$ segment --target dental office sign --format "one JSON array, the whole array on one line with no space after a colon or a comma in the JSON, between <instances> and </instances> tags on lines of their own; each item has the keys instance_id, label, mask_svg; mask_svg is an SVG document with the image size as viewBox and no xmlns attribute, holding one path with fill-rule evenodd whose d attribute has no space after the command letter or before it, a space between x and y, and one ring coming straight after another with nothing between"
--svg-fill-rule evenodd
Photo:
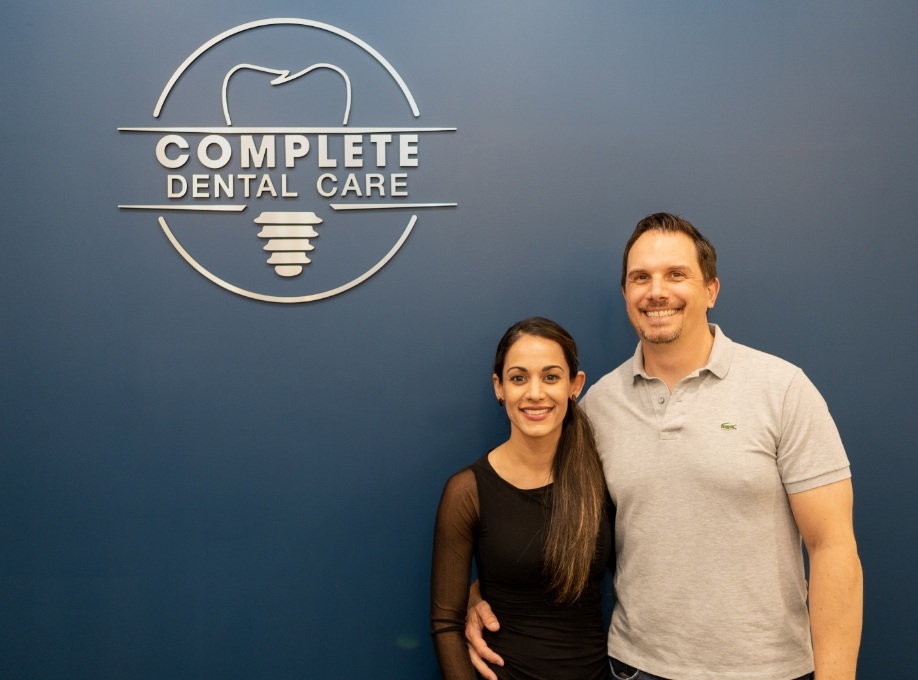
<instances>
[{"instance_id":1,"label":"dental office sign","mask_svg":"<svg viewBox=\"0 0 918 680\"><path fill-rule=\"evenodd\" d=\"M118 205L123 210L153 214L164 234L189 265L212 282L236 294L266 302L295 303L324 299L355 287L384 267L404 244L422 211L455 207L455 203L418 201L412 188L426 146L456 128L417 126L420 111L407 85L389 62L366 42L334 26L305 19L277 18L243 24L216 36L195 50L177 69L165 85L153 110L156 126L118 128L120 132L142 141L142 155L155 158L154 182L144 203Z\"/></svg>"}]
</instances>

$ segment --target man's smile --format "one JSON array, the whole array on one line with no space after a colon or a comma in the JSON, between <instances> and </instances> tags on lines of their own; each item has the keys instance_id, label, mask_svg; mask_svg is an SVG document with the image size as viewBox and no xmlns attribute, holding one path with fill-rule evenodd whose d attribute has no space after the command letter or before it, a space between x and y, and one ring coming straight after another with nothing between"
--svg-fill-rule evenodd
<instances>
[{"instance_id":1,"label":"man's smile","mask_svg":"<svg viewBox=\"0 0 918 680\"><path fill-rule=\"evenodd\" d=\"M676 314L680 310L676 309L667 309L663 310L643 310L643 313L647 316L651 318L664 318L672 316Z\"/></svg>"}]
</instances>

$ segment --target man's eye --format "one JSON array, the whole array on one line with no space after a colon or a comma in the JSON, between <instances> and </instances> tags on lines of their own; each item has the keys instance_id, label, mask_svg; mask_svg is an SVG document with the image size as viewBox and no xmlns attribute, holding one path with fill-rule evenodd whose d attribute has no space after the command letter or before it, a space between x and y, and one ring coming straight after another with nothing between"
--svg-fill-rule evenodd
<instances>
[{"instance_id":1,"label":"man's eye","mask_svg":"<svg viewBox=\"0 0 918 680\"><path fill-rule=\"evenodd\" d=\"M684 273L680 272L673 272L671 275L672 278L677 279L681 279L685 277Z\"/></svg>"}]
</instances>

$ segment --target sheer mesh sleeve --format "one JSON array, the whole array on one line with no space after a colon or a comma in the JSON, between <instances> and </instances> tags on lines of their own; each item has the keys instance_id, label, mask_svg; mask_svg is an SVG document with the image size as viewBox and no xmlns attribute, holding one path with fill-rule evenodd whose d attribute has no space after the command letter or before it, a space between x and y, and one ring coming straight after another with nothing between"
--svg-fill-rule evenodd
<instances>
[{"instance_id":1,"label":"sheer mesh sleeve","mask_svg":"<svg viewBox=\"0 0 918 680\"><path fill-rule=\"evenodd\" d=\"M432 564L430 613L431 633L440 668L445 680L475 680L477 676L468 655L464 634L474 543L479 517L478 491L474 474L471 469L464 469L447 480L441 499L436 518Z\"/></svg>"}]
</instances>

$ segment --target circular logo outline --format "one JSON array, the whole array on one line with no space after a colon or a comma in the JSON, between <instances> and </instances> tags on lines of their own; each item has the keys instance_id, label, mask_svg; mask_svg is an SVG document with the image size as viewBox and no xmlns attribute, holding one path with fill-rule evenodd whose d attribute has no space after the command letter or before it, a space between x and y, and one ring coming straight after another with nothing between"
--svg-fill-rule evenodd
<instances>
[{"instance_id":1,"label":"circular logo outline","mask_svg":"<svg viewBox=\"0 0 918 680\"><path fill-rule=\"evenodd\" d=\"M376 60L394 80L405 98L414 117L419 117L420 113L414 98L401 76L383 56L366 42L348 32L329 24L302 18L271 18L244 23L225 31L210 39L198 48L175 70L161 93L154 110L154 118L159 118L168 97L179 80L186 71L197 59L222 41L246 31L266 26L289 25L313 28L334 34L356 45ZM261 301L279 303L298 303L314 301L331 297L351 289L370 278L391 260L405 242L416 224L417 214L412 214L406 227L392 248L375 265L358 277L335 288L322 292L296 296L279 296L253 292L234 285L210 272L188 253L171 230L164 216L158 216L158 223L169 241L186 262L203 276L215 284L237 295ZM412 209L427 207L457 207L456 203L395 204L374 206ZM188 207L123 205L119 208L150 209L171 209L182 210ZM154 131L141 128L118 128L122 131ZM455 128L431 128L432 131L455 131Z\"/></svg>"}]
</instances>

